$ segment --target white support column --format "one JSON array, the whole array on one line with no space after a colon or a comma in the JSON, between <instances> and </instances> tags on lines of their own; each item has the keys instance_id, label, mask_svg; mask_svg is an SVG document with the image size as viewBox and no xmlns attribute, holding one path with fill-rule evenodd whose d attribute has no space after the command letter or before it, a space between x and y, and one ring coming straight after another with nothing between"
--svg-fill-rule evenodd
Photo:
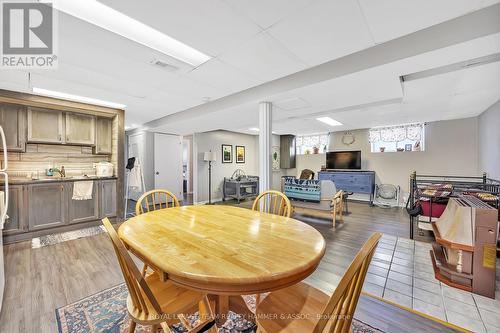
<instances>
[{"instance_id":1,"label":"white support column","mask_svg":"<svg viewBox=\"0 0 500 333\"><path fill-rule=\"evenodd\" d=\"M272 158L271 154L272 134L272 103L268 102L260 102L259 107L259 181L259 189L261 193L271 188L272 180L271 181L272 171Z\"/></svg>"}]
</instances>

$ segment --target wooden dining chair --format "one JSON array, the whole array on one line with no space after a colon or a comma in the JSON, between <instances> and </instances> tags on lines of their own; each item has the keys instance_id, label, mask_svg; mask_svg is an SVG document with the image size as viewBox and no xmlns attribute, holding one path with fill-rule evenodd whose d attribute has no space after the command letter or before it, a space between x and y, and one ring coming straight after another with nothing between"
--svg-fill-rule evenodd
<instances>
[{"instance_id":1,"label":"wooden dining chair","mask_svg":"<svg viewBox=\"0 0 500 333\"><path fill-rule=\"evenodd\" d=\"M135 214L138 215L143 214L143 213L160 209L175 207L179 207L180 205L178 200L176 196L171 192L167 190L161 189L153 190L144 193L137 201L135 209Z\"/></svg>"},{"instance_id":2,"label":"wooden dining chair","mask_svg":"<svg viewBox=\"0 0 500 333\"><path fill-rule=\"evenodd\" d=\"M333 198L332 197L331 205L332 211L333 227L335 228L336 221L337 217L337 213L339 216L339 220L343 220L344 199L344 193L341 189L340 191L336 192Z\"/></svg>"},{"instance_id":3,"label":"wooden dining chair","mask_svg":"<svg viewBox=\"0 0 500 333\"><path fill-rule=\"evenodd\" d=\"M180 204L176 196L171 192L167 190L161 189L157 189L146 192L138 199L136 204L135 211L136 216L150 211L154 211L160 209L164 209L174 207L180 207ZM142 275L145 276L148 268L147 264L144 264L142 272Z\"/></svg>"},{"instance_id":4,"label":"wooden dining chair","mask_svg":"<svg viewBox=\"0 0 500 333\"><path fill-rule=\"evenodd\" d=\"M319 290L303 282L284 289L272 292L257 305L256 316L258 327L257 333L343 333L350 332L353 317L368 268L380 238L381 233L375 233L368 240L354 258L331 297Z\"/></svg>"},{"instance_id":5,"label":"wooden dining chair","mask_svg":"<svg viewBox=\"0 0 500 333\"><path fill-rule=\"evenodd\" d=\"M253 203L252 210L264 212L272 214L286 217L290 217L292 212L292 207L289 199L284 193L277 191L269 190L262 193L255 199ZM256 294L256 304L260 303L261 298L261 294Z\"/></svg>"},{"instance_id":6,"label":"wooden dining chair","mask_svg":"<svg viewBox=\"0 0 500 333\"><path fill-rule=\"evenodd\" d=\"M291 213L291 205L290 201L286 195L281 192L272 190L269 190L262 193L255 199L253 203L252 210L259 211L282 216L286 217L290 217Z\"/></svg>"},{"instance_id":7,"label":"wooden dining chair","mask_svg":"<svg viewBox=\"0 0 500 333\"><path fill-rule=\"evenodd\" d=\"M109 220L105 217L102 221L112 242L121 269L129 292L127 299L127 309L131 320L128 333L134 332L137 324L152 326L150 332L156 333L160 325L166 333L173 333L168 324L180 322L189 333L203 332L207 331L215 333L215 318L208 299L205 294L180 287L169 281L164 282L160 280L158 273L154 272L146 276L142 276ZM195 327L191 326L186 318L185 313L198 306L200 321Z\"/></svg>"}]
</instances>

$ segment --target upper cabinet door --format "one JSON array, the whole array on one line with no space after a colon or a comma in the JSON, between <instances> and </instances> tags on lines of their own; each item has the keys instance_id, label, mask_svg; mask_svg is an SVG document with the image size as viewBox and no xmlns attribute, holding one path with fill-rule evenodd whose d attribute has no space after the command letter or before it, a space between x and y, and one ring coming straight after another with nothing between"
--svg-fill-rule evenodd
<instances>
[{"instance_id":1,"label":"upper cabinet door","mask_svg":"<svg viewBox=\"0 0 500 333\"><path fill-rule=\"evenodd\" d=\"M60 111L35 108L28 108L28 142L51 143L64 143L63 128L63 113Z\"/></svg>"},{"instance_id":2,"label":"upper cabinet door","mask_svg":"<svg viewBox=\"0 0 500 333\"><path fill-rule=\"evenodd\" d=\"M96 123L96 139L95 154L112 154L112 119L106 118L97 118Z\"/></svg>"},{"instance_id":3,"label":"upper cabinet door","mask_svg":"<svg viewBox=\"0 0 500 333\"><path fill-rule=\"evenodd\" d=\"M0 104L0 124L5 132L7 149L8 151L25 152L26 134L26 107L17 105L5 104ZM2 146L0 143L0 151L2 150Z\"/></svg>"},{"instance_id":4,"label":"upper cabinet door","mask_svg":"<svg viewBox=\"0 0 500 333\"><path fill-rule=\"evenodd\" d=\"M84 145L95 146L95 117L90 115L79 114L71 113L66 113L66 123L65 127L66 131L66 144L71 144Z\"/></svg>"}]
</instances>

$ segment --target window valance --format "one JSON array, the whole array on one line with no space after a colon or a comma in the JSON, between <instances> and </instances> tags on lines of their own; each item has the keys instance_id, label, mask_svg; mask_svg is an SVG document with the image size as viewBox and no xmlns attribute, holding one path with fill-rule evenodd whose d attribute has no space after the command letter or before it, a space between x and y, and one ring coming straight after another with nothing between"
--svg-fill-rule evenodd
<instances>
[{"instance_id":1,"label":"window valance","mask_svg":"<svg viewBox=\"0 0 500 333\"><path fill-rule=\"evenodd\" d=\"M424 124L421 123L417 124L412 124L391 126L387 127L373 128L369 130L369 143L382 142L397 142L402 141L408 139L416 141L420 141L422 138L423 128Z\"/></svg>"}]
</instances>

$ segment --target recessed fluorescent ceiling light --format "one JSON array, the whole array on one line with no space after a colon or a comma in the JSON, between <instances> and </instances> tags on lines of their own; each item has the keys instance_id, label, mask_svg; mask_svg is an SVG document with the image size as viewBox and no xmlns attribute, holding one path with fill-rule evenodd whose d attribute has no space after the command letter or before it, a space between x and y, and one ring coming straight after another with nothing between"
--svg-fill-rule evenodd
<instances>
[{"instance_id":1,"label":"recessed fluorescent ceiling light","mask_svg":"<svg viewBox=\"0 0 500 333\"><path fill-rule=\"evenodd\" d=\"M319 121L331 126L338 126L343 125L343 124L329 117L318 117L320 118L315 118Z\"/></svg>"},{"instance_id":2,"label":"recessed fluorescent ceiling light","mask_svg":"<svg viewBox=\"0 0 500 333\"><path fill-rule=\"evenodd\" d=\"M255 127L249 128L250 131L255 131L256 132L260 131L260 129Z\"/></svg>"},{"instance_id":3,"label":"recessed fluorescent ceiling light","mask_svg":"<svg viewBox=\"0 0 500 333\"><path fill-rule=\"evenodd\" d=\"M193 66L198 66L210 59L211 57L169 36L116 10L101 3L95 0L72 0L70 1L55 1L53 5L58 10L83 20L124 37L170 56Z\"/></svg>"},{"instance_id":4,"label":"recessed fluorescent ceiling light","mask_svg":"<svg viewBox=\"0 0 500 333\"><path fill-rule=\"evenodd\" d=\"M73 101L83 102L86 103L99 105L109 107L121 109L125 109L126 105L102 100L92 98L76 95L55 91L34 87L33 89L33 93L40 95L58 98Z\"/></svg>"}]
</instances>

